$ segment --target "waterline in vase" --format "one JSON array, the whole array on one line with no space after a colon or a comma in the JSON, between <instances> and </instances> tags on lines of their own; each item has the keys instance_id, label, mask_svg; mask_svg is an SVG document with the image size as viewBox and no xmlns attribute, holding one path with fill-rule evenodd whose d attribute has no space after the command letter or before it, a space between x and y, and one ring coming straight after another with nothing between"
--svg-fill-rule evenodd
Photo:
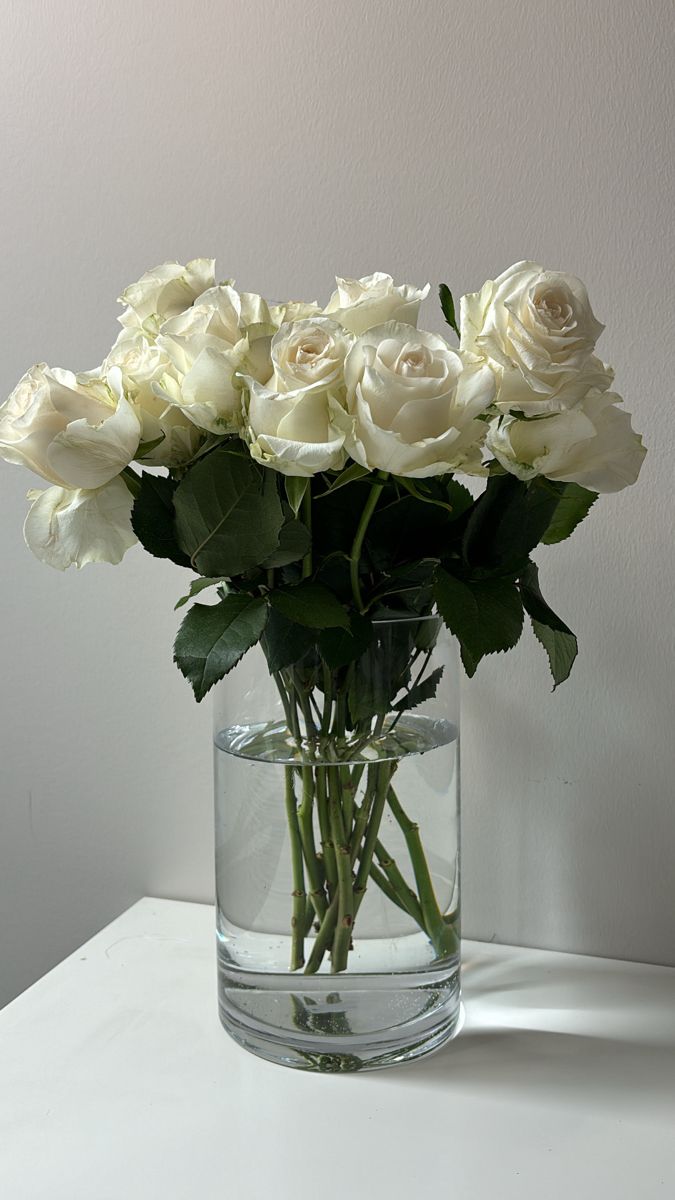
<instances>
[{"instance_id":1,"label":"waterline in vase","mask_svg":"<svg viewBox=\"0 0 675 1200\"><path fill-rule=\"evenodd\" d=\"M457 729L450 722L409 713L401 719L390 718L379 734L370 736L365 744L355 735L345 737L341 744L334 740L332 746L339 761L349 764L394 761L408 755L428 753L457 741ZM237 757L282 765L335 766L336 757L329 757L322 751L322 747L305 738L299 742L289 731L285 722L268 722L231 727L216 734L214 741L216 749Z\"/></svg>"}]
</instances>

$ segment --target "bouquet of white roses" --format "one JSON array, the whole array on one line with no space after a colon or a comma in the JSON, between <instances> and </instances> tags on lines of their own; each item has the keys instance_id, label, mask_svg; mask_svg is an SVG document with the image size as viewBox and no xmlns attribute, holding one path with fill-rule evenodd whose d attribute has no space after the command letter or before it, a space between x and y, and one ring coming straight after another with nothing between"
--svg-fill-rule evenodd
<instances>
[{"instance_id":1,"label":"bouquet of white roses","mask_svg":"<svg viewBox=\"0 0 675 1200\"><path fill-rule=\"evenodd\" d=\"M555 685L568 677L576 652L576 638L542 597L532 553L537 545L562 542L585 516L599 493L617 491L636 480L645 451L595 346L601 330L580 280L522 261L460 302L458 326L451 292L440 285L442 311L459 344L417 328L418 310L429 289L397 285L384 273L338 283L327 305L301 301L274 303L215 280L213 260L159 266L123 292L122 333L99 368L79 374L38 364L24 376L0 411L0 456L31 468L51 485L30 495L26 543L41 560L60 569L97 561L117 563L137 538L148 552L193 570L196 577L180 604L213 587L216 603L193 602L176 637L175 660L199 699L259 642L283 699L291 738L305 746L362 747L400 713L432 695L438 680L424 673L429 647L414 636L376 689L369 667L377 620L438 614L459 641L465 670L471 676L484 656L516 645L527 613L549 659ZM299 885L307 874L312 892L297 887L293 966L302 965L304 935L315 919L318 931L307 969L316 970L328 949L334 970L345 969L360 890L370 874L425 928L439 955L447 951L450 925L441 921L425 883L423 851L413 846L418 896L373 866L376 797L385 796L400 820L390 776L374 776L360 805L355 804L355 774L335 766L336 830L320 810L327 782L315 770L308 814L288 809L298 854ZM317 803L323 851L315 851L312 804ZM460 481L463 475L485 483L478 497Z\"/></svg>"}]
</instances>

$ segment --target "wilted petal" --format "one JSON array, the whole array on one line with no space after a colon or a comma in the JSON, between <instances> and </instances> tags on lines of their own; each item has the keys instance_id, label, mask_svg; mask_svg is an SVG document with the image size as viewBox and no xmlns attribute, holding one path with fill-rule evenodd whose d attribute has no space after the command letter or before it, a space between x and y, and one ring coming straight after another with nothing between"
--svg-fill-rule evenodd
<instances>
[{"instance_id":1,"label":"wilted petal","mask_svg":"<svg viewBox=\"0 0 675 1200\"><path fill-rule=\"evenodd\" d=\"M30 492L29 497L33 502L25 521L24 534L27 545L41 561L62 571L73 565L81 567L90 562L119 563L126 550L136 542L130 520L133 501L130 492L121 480L115 479L97 490L68 489L52 487L42 492Z\"/></svg>"}]
</instances>

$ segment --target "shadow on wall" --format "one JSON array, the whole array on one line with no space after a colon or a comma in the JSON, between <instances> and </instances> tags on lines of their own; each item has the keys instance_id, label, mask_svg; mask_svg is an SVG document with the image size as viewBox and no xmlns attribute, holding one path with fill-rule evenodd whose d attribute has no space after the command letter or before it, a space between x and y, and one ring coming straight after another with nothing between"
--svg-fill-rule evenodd
<instances>
[{"instance_id":1,"label":"shadow on wall","mask_svg":"<svg viewBox=\"0 0 675 1200\"><path fill-rule=\"evenodd\" d=\"M658 700L641 658L638 632L627 619L625 634L609 629L605 644L593 647L588 661L581 659L569 687L532 706L532 688L522 695L500 661L463 694L464 905L467 936L587 953L600 953L633 960L673 963L672 913L672 805L672 773L666 756L654 749L668 744L670 714ZM518 656L527 654L535 666L534 653L525 647L515 653L515 667L523 674ZM533 689L542 683L535 675Z\"/></svg>"}]
</instances>

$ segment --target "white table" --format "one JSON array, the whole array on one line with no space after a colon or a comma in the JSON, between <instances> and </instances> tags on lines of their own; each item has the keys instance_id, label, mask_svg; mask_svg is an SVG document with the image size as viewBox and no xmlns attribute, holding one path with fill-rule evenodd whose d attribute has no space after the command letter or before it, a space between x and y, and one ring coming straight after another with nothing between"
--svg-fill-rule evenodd
<instances>
[{"instance_id":1,"label":"white table","mask_svg":"<svg viewBox=\"0 0 675 1200\"><path fill-rule=\"evenodd\" d=\"M467 1019L459 1037L441 1052L416 1064L360 1075L313 1075L273 1066L240 1050L222 1031L216 1013L213 914L208 906L146 898L134 906L0 1013L0 1195L3 1200L371 1200L426 1197L453 1200L586 1200L648 1200L675 1196L675 969L469 942L465 944L464 993Z\"/></svg>"}]
</instances>

